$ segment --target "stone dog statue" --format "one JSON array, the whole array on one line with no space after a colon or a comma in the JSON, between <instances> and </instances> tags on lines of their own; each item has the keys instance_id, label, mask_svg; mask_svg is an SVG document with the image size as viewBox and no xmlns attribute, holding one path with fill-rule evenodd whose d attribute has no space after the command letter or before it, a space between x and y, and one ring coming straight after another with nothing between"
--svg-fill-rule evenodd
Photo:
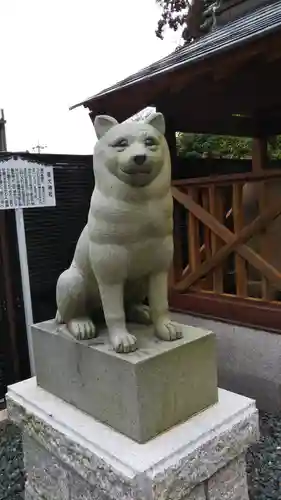
<instances>
[{"instance_id":1,"label":"stone dog statue","mask_svg":"<svg viewBox=\"0 0 281 500\"><path fill-rule=\"evenodd\" d=\"M70 268L60 275L57 285L57 322L66 324L68 331L76 338L81 340L92 338L97 334L93 321L97 312L102 308L109 333L110 341L115 351L125 353L133 351L137 348L135 336L129 333L126 327L126 320L146 324L151 321L154 326L156 337L166 341L171 341L182 337L181 327L169 319L167 293L168 287L167 278L173 254L173 205L170 190L171 167L169 149L164 137L165 129L165 121L162 113L155 113L144 122L126 122L119 124L114 118L107 116L97 116L94 122L95 131L99 140L95 146L93 160L95 180L95 187L92 195L88 217L88 222L81 233ZM149 307L143 305L145 298L148 298Z\"/></svg>"}]
</instances>

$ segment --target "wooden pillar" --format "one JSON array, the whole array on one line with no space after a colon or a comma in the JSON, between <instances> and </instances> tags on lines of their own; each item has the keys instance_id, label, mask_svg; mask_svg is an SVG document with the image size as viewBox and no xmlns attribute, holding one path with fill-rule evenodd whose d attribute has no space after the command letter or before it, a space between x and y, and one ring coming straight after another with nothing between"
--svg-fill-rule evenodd
<instances>
[{"instance_id":1,"label":"wooden pillar","mask_svg":"<svg viewBox=\"0 0 281 500\"><path fill-rule=\"evenodd\" d=\"M242 209L243 203L243 185L239 183L234 183L232 187L232 209L234 229L235 234L239 233L243 229L244 223L244 214ZM246 297L248 290L247 268L245 260L237 253L235 253L235 267L236 293L238 297Z\"/></svg>"},{"instance_id":2,"label":"wooden pillar","mask_svg":"<svg viewBox=\"0 0 281 500\"><path fill-rule=\"evenodd\" d=\"M266 168L266 164L268 160L268 156L267 152L268 146L268 142L266 137L255 137L257 138L253 138L252 153L252 171L255 173L260 173Z\"/></svg>"},{"instance_id":3,"label":"wooden pillar","mask_svg":"<svg viewBox=\"0 0 281 500\"><path fill-rule=\"evenodd\" d=\"M175 127L171 118L170 118L163 113L165 118L166 126L166 131L165 135L169 148L171 157L172 179L173 179L177 178L178 168L177 156L176 137L176 132Z\"/></svg>"},{"instance_id":4,"label":"wooden pillar","mask_svg":"<svg viewBox=\"0 0 281 500\"><path fill-rule=\"evenodd\" d=\"M268 160L268 141L266 136L253 138L252 153L252 171L255 173L262 173L266 168ZM258 198L259 212L262 214L270 202L269 192L267 183L264 181L259 182L256 186ZM261 256L267 261L270 255L270 242L268 239L266 228L259 234L259 243L260 241L259 249ZM266 278L262 276L261 283L261 295L264 300L270 300L272 297L272 291Z\"/></svg>"},{"instance_id":5,"label":"wooden pillar","mask_svg":"<svg viewBox=\"0 0 281 500\"><path fill-rule=\"evenodd\" d=\"M179 204L174 204L174 248L173 269L171 269L169 280L170 288L181 279L184 265L183 260L183 232L185 224L185 212ZM176 136L176 131L172 119L163 111L164 118L165 116L166 130L165 137L170 151L171 159L171 174L172 180L177 178L177 159ZM161 107L156 110L161 112Z\"/></svg>"}]
</instances>

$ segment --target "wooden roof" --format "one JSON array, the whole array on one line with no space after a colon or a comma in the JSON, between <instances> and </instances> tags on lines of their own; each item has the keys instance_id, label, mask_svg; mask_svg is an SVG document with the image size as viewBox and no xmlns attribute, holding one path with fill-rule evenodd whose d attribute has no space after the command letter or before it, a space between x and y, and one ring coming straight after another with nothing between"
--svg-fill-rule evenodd
<instances>
[{"instance_id":1,"label":"wooden roof","mask_svg":"<svg viewBox=\"0 0 281 500\"><path fill-rule=\"evenodd\" d=\"M219 6L216 12L217 22L218 25L223 25L248 13L253 11L258 8L264 5L270 4L272 0L220 0Z\"/></svg>"},{"instance_id":2,"label":"wooden roof","mask_svg":"<svg viewBox=\"0 0 281 500\"><path fill-rule=\"evenodd\" d=\"M75 106L83 105L89 109L92 118L100 113L111 114L121 121L147 106L155 106L165 114L175 130L195 132L216 133L251 136L266 133L270 135L281 131L281 0L275 1L217 29L195 42L184 47L124 80Z\"/></svg>"}]
</instances>

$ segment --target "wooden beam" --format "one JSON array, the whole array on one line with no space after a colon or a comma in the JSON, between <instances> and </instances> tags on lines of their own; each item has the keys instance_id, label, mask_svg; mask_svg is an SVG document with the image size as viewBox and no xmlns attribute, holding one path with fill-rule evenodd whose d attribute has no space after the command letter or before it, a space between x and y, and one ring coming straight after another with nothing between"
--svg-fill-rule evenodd
<instances>
[{"instance_id":1,"label":"wooden beam","mask_svg":"<svg viewBox=\"0 0 281 500\"><path fill-rule=\"evenodd\" d=\"M254 135L258 132L255 121L251 118L245 117L227 116L223 115L221 116L217 115L211 116L206 114L198 114L188 118L187 120L186 116L178 115L177 114L176 125L178 131L188 133L193 133L221 135L230 135L240 137L250 137Z\"/></svg>"},{"instance_id":2,"label":"wooden beam","mask_svg":"<svg viewBox=\"0 0 281 500\"><path fill-rule=\"evenodd\" d=\"M241 107L241 111L258 107L272 107L276 102L280 102L280 87L281 77L279 72L280 66L280 62L270 62L259 59L252 61L251 65L241 68L241 71L236 71L229 75L227 82L219 82L209 75L204 75L204 79L200 78L190 84L183 87L181 92L171 94L171 98L168 100L166 95L163 104L170 104L172 109L182 110L183 104L187 110L196 110L200 112L201 108L206 106L213 111L218 108L230 110ZM174 85L169 92L174 92ZM200 109L198 109L198 102L200 102ZM196 97L195 101L192 97Z\"/></svg>"},{"instance_id":3,"label":"wooden beam","mask_svg":"<svg viewBox=\"0 0 281 500\"><path fill-rule=\"evenodd\" d=\"M205 179L210 177L214 178L227 175L242 174L248 174L251 170L251 159L239 160L240 159L217 158L210 158L194 157L185 158L178 156L177 159L177 175L173 182L187 182L192 179L195 180L199 173L201 178ZM281 162L275 160L269 164L275 169L279 165L281 169Z\"/></svg>"},{"instance_id":4,"label":"wooden beam","mask_svg":"<svg viewBox=\"0 0 281 500\"><path fill-rule=\"evenodd\" d=\"M281 290L281 274L270 264L263 259L250 248L242 244L247 240L270 220L276 218L281 212L281 200L267 211L263 218L255 219L251 224L246 227L236 236L209 213L204 210L201 206L196 204L191 197L179 191L177 188L173 187L172 192L173 197L187 209L193 213L202 223L206 225L227 244L214 255L211 260L204 263L197 272L194 281L194 275L192 281L189 275L177 285L175 289L183 291L187 289L193 282L199 279L197 274L201 276L206 274L218 264L224 258L235 249L236 252L247 261L279 289Z\"/></svg>"},{"instance_id":5,"label":"wooden beam","mask_svg":"<svg viewBox=\"0 0 281 500\"><path fill-rule=\"evenodd\" d=\"M243 228L236 236L232 233L232 241L229 237L229 242L224 246L219 248L213 256L207 260L197 269L184 277L179 283L175 285L175 290L184 292L197 281L221 264L233 251L239 252L239 248L237 248L248 240L256 233L263 229L266 225L274 220L281 212L281 201L272 207L271 207L261 215L248 225ZM218 289L214 289L215 292L220 293L222 292L220 285ZM279 278L280 284L281 282L281 278Z\"/></svg>"},{"instance_id":6,"label":"wooden beam","mask_svg":"<svg viewBox=\"0 0 281 500\"><path fill-rule=\"evenodd\" d=\"M235 113L226 115L225 111L221 114L217 112L213 116L207 106L206 112L203 107L196 113L192 111L182 110L179 113L175 107L175 122L176 130L180 132L187 133L212 134L217 135L230 135L240 137L252 137L264 135L271 136L278 135L281 131L281 116L271 117L269 113L267 118L263 116L257 120L258 115L254 116L237 116Z\"/></svg>"},{"instance_id":7,"label":"wooden beam","mask_svg":"<svg viewBox=\"0 0 281 500\"><path fill-rule=\"evenodd\" d=\"M281 95L280 91L281 81L279 64L265 64L257 69L251 68L246 71L239 72L226 83L221 86L217 82L201 80L186 88L180 93L163 102L163 111L172 114L179 131L211 132L224 134L228 133L251 136L264 134L273 135L276 131L280 131L281 123ZM269 113L279 108L279 115L272 119ZM243 115L238 118L237 114Z\"/></svg>"},{"instance_id":8,"label":"wooden beam","mask_svg":"<svg viewBox=\"0 0 281 500\"><path fill-rule=\"evenodd\" d=\"M199 292L183 294L170 290L169 298L169 302L171 310L176 312L185 313L211 318L229 323L272 331L276 333L281 333L281 303L273 302L267 302L257 299L245 299L227 295L217 295L206 292L199 293Z\"/></svg>"},{"instance_id":9,"label":"wooden beam","mask_svg":"<svg viewBox=\"0 0 281 500\"><path fill-rule=\"evenodd\" d=\"M256 173L250 172L234 174L224 175L211 175L207 177L200 177L188 179L182 179L173 181L173 187L181 186L179 187L197 186L196 185L204 187L216 183L214 184L222 186L225 185L230 185L239 182L243 183L250 182L256 182L264 180L268 180L281 179L281 166L280 169L272 169Z\"/></svg>"}]
</instances>

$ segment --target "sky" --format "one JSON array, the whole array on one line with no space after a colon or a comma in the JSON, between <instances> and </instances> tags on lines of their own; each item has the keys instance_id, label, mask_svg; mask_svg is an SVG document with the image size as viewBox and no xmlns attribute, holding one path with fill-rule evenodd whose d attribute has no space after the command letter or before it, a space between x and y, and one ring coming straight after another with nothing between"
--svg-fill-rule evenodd
<instances>
[{"instance_id":1,"label":"sky","mask_svg":"<svg viewBox=\"0 0 281 500\"><path fill-rule=\"evenodd\" d=\"M96 140L94 130L86 109L82 107L69 112L69 107L89 97L166 55L176 48L178 41L178 35L168 31L163 42L156 38L155 31L160 12L154 0L0 0L0 25L1 47L0 74L0 108L4 109L7 126L7 146L9 151L31 151L39 143L47 147L43 152L70 154L91 154Z\"/></svg>"}]
</instances>

